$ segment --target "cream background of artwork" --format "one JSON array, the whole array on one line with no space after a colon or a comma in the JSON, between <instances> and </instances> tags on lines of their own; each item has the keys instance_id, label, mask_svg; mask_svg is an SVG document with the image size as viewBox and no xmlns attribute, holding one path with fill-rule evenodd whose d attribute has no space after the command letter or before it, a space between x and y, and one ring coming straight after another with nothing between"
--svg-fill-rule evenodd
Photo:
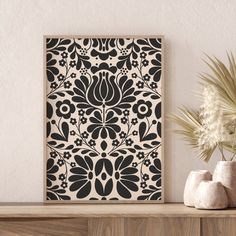
<instances>
[{"instance_id":1,"label":"cream background of artwork","mask_svg":"<svg viewBox=\"0 0 236 236\"><path fill-rule=\"evenodd\" d=\"M105 0L90 0L86 1L78 0L65 1L61 0L48 1L44 0L0 0L0 92L1 96L0 103L1 112L0 121L1 164L0 169L0 201L35 202L43 200L43 61L43 35L50 34L83 35L165 35L165 114L176 111L177 107L183 104L187 106L197 107L198 103L193 93L199 88L197 73L207 69L202 60L204 52L226 60L226 50L231 50L235 53L236 30L235 26L236 16L236 2L232 0L215 1L211 0L207 1L182 0L178 1L170 0L163 1L157 0L144 1L140 0L113 1ZM219 158L216 153L215 159L207 165L196 158L196 154L183 143L179 138L170 131L174 126L167 121L165 132L165 191L166 201L177 202L183 201L183 191L185 180L190 170L206 168L213 170L216 162Z\"/></svg>"}]
</instances>

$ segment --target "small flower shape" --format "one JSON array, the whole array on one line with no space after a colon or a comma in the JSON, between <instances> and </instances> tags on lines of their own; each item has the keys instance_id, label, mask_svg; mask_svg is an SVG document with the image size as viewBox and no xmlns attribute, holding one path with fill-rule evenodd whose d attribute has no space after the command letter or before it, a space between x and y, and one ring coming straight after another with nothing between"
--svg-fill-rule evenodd
<instances>
[{"instance_id":1,"label":"small flower shape","mask_svg":"<svg viewBox=\"0 0 236 236\"><path fill-rule=\"evenodd\" d=\"M60 166L64 165L64 161L61 159L60 158L57 162L58 165Z\"/></svg>"},{"instance_id":2,"label":"small flower shape","mask_svg":"<svg viewBox=\"0 0 236 236\"><path fill-rule=\"evenodd\" d=\"M55 89L57 88L58 84L56 82L52 82L54 83L51 83L50 88Z\"/></svg>"},{"instance_id":3,"label":"small flower shape","mask_svg":"<svg viewBox=\"0 0 236 236\"><path fill-rule=\"evenodd\" d=\"M126 48L122 48L120 51L123 56L127 55L128 51L128 49Z\"/></svg>"},{"instance_id":4,"label":"small flower shape","mask_svg":"<svg viewBox=\"0 0 236 236\"><path fill-rule=\"evenodd\" d=\"M74 162L72 162L70 163L71 167L75 167L76 165L76 163Z\"/></svg>"},{"instance_id":5,"label":"small flower shape","mask_svg":"<svg viewBox=\"0 0 236 236\"><path fill-rule=\"evenodd\" d=\"M148 187L147 186L146 182L141 182L140 185L140 187L144 188Z\"/></svg>"},{"instance_id":6,"label":"small flower shape","mask_svg":"<svg viewBox=\"0 0 236 236\"><path fill-rule=\"evenodd\" d=\"M64 80L65 76L63 74L59 74L57 77L59 81L60 81Z\"/></svg>"},{"instance_id":7,"label":"small flower shape","mask_svg":"<svg viewBox=\"0 0 236 236\"><path fill-rule=\"evenodd\" d=\"M118 146L119 142L116 138L115 140L112 141L112 145L114 146Z\"/></svg>"},{"instance_id":8,"label":"small flower shape","mask_svg":"<svg viewBox=\"0 0 236 236\"><path fill-rule=\"evenodd\" d=\"M137 67L138 65L138 63L135 59L133 62L132 60L132 65L133 67Z\"/></svg>"},{"instance_id":9,"label":"small flower shape","mask_svg":"<svg viewBox=\"0 0 236 236\"><path fill-rule=\"evenodd\" d=\"M137 165L137 162L133 162L132 165L133 167L137 167L138 163Z\"/></svg>"},{"instance_id":10,"label":"small flower shape","mask_svg":"<svg viewBox=\"0 0 236 236\"><path fill-rule=\"evenodd\" d=\"M125 144L126 142L126 146L133 146L131 145L135 142L130 138L128 139L126 139Z\"/></svg>"},{"instance_id":11,"label":"small flower shape","mask_svg":"<svg viewBox=\"0 0 236 236\"><path fill-rule=\"evenodd\" d=\"M83 117L82 117L80 121L81 121L82 124L85 124L87 122L87 118Z\"/></svg>"},{"instance_id":12,"label":"small flower shape","mask_svg":"<svg viewBox=\"0 0 236 236\"><path fill-rule=\"evenodd\" d=\"M126 137L126 133L123 131L119 133L120 138L125 138Z\"/></svg>"},{"instance_id":13,"label":"small flower shape","mask_svg":"<svg viewBox=\"0 0 236 236\"><path fill-rule=\"evenodd\" d=\"M153 152L149 155L153 158L156 158L158 156L158 152Z\"/></svg>"},{"instance_id":14,"label":"small flower shape","mask_svg":"<svg viewBox=\"0 0 236 236\"><path fill-rule=\"evenodd\" d=\"M143 78L145 81L149 81L150 79L150 78L149 74L145 74L143 77Z\"/></svg>"},{"instance_id":15,"label":"small flower shape","mask_svg":"<svg viewBox=\"0 0 236 236\"><path fill-rule=\"evenodd\" d=\"M126 75L128 73L128 69L126 68L122 68L120 71L122 75Z\"/></svg>"},{"instance_id":16,"label":"small flower shape","mask_svg":"<svg viewBox=\"0 0 236 236\"><path fill-rule=\"evenodd\" d=\"M73 142L78 146L81 146L82 144L82 140L78 138Z\"/></svg>"},{"instance_id":17,"label":"small flower shape","mask_svg":"<svg viewBox=\"0 0 236 236\"><path fill-rule=\"evenodd\" d=\"M80 72L82 75L86 75L87 73L87 69L85 68L81 68Z\"/></svg>"},{"instance_id":18,"label":"small flower shape","mask_svg":"<svg viewBox=\"0 0 236 236\"><path fill-rule=\"evenodd\" d=\"M68 152L64 152L63 158L64 156L65 159L69 159L71 156L72 155Z\"/></svg>"},{"instance_id":19,"label":"small flower shape","mask_svg":"<svg viewBox=\"0 0 236 236\"><path fill-rule=\"evenodd\" d=\"M138 123L138 122L137 118L133 118L131 121L132 124L134 125Z\"/></svg>"},{"instance_id":20,"label":"small flower shape","mask_svg":"<svg viewBox=\"0 0 236 236\"><path fill-rule=\"evenodd\" d=\"M138 131L135 130L131 133L135 136L138 135Z\"/></svg>"},{"instance_id":21,"label":"small flower shape","mask_svg":"<svg viewBox=\"0 0 236 236\"><path fill-rule=\"evenodd\" d=\"M74 73L72 73L71 76L71 78L76 78L76 74Z\"/></svg>"},{"instance_id":22,"label":"small flower shape","mask_svg":"<svg viewBox=\"0 0 236 236\"><path fill-rule=\"evenodd\" d=\"M82 116L85 114L85 111L81 109L78 111L78 113L81 117Z\"/></svg>"},{"instance_id":23,"label":"small flower shape","mask_svg":"<svg viewBox=\"0 0 236 236\"><path fill-rule=\"evenodd\" d=\"M64 178L66 178L64 174L60 174L58 178L58 179L62 181L66 179Z\"/></svg>"},{"instance_id":24,"label":"small flower shape","mask_svg":"<svg viewBox=\"0 0 236 236\"><path fill-rule=\"evenodd\" d=\"M70 130L70 135L74 136L75 135L75 131L73 129L71 132Z\"/></svg>"},{"instance_id":25,"label":"small flower shape","mask_svg":"<svg viewBox=\"0 0 236 236\"><path fill-rule=\"evenodd\" d=\"M75 112L75 106L70 102L71 101L67 99L63 101L58 101L56 104L57 110L56 108L56 112L57 116L62 117L65 119L69 119L71 115L71 114Z\"/></svg>"},{"instance_id":26,"label":"small flower shape","mask_svg":"<svg viewBox=\"0 0 236 236\"><path fill-rule=\"evenodd\" d=\"M122 117L121 119L121 123L126 124L128 120L127 119L126 117Z\"/></svg>"},{"instance_id":27,"label":"small flower shape","mask_svg":"<svg viewBox=\"0 0 236 236\"><path fill-rule=\"evenodd\" d=\"M150 85L150 86L152 89L156 89L158 87L157 84L158 83L152 82Z\"/></svg>"},{"instance_id":28,"label":"small flower shape","mask_svg":"<svg viewBox=\"0 0 236 236\"><path fill-rule=\"evenodd\" d=\"M124 116L128 116L130 114L129 110L125 109L123 112Z\"/></svg>"},{"instance_id":29,"label":"small flower shape","mask_svg":"<svg viewBox=\"0 0 236 236\"><path fill-rule=\"evenodd\" d=\"M72 84L68 81L64 82L64 87L65 89L69 89L70 88Z\"/></svg>"},{"instance_id":30,"label":"small flower shape","mask_svg":"<svg viewBox=\"0 0 236 236\"><path fill-rule=\"evenodd\" d=\"M143 60L142 62L143 66L146 66L144 67L148 66L149 63L148 60Z\"/></svg>"},{"instance_id":31,"label":"small flower shape","mask_svg":"<svg viewBox=\"0 0 236 236\"><path fill-rule=\"evenodd\" d=\"M85 56L87 53L87 49L85 48L81 48L80 51L81 55Z\"/></svg>"},{"instance_id":32,"label":"small flower shape","mask_svg":"<svg viewBox=\"0 0 236 236\"><path fill-rule=\"evenodd\" d=\"M144 83L140 81L139 80L136 84L136 85L139 89L144 88Z\"/></svg>"},{"instance_id":33,"label":"small flower shape","mask_svg":"<svg viewBox=\"0 0 236 236\"><path fill-rule=\"evenodd\" d=\"M149 175L147 174L143 174L142 179L143 177L144 182L145 181L149 180Z\"/></svg>"},{"instance_id":34,"label":"small flower shape","mask_svg":"<svg viewBox=\"0 0 236 236\"><path fill-rule=\"evenodd\" d=\"M67 188L68 184L67 186L67 182L62 182L61 185L62 188Z\"/></svg>"},{"instance_id":35,"label":"small flower shape","mask_svg":"<svg viewBox=\"0 0 236 236\"><path fill-rule=\"evenodd\" d=\"M72 68L73 67L76 65L76 61L75 60L72 60L72 62L71 60L69 64Z\"/></svg>"},{"instance_id":36,"label":"small flower shape","mask_svg":"<svg viewBox=\"0 0 236 236\"><path fill-rule=\"evenodd\" d=\"M139 101L135 104L134 104L133 108L133 112L136 113L138 118L140 119L144 119L146 117L150 117L152 113L151 106L152 108L152 103L150 101L138 100Z\"/></svg>"},{"instance_id":37,"label":"small flower shape","mask_svg":"<svg viewBox=\"0 0 236 236\"><path fill-rule=\"evenodd\" d=\"M65 67L66 61L64 59L60 59L62 60L59 60L59 65L63 67L64 65Z\"/></svg>"},{"instance_id":38,"label":"small flower shape","mask_svg":"<svg viewBox=\"0 0 236 236\"><path fill-rule=\"evenodd\" d=\"M138 152L138 154L136 155L138 158L139 159L143 159L144 157L144 152Z\"/></svg>"},{"instance_id":39,"label":"small flower shape","mask_svg":"<svg viewBox=\"0 0 236 236\"><path fill-rule=\"evenodd\" d=\"M70 121L71 124L74 125L77 123L76 119L75 118L71 118Z\"/></svg>"},{"instance_id":40,"label":"small flower shape","mask_svg":"<svg viewBox=\"0 0 236 236\"><path fill-rule=\"evenodd\" d=\"M81 134L84 139L87 139L89 134L85 131L86 132L84 132Z\"/></svg>"},{"instance_id":41,"label":"small flower shape","mask_svg":"<svg viewBox=\"0 0 236 236\"><path fill-rule=\"evenodd\" d=\"M135 73L133 73L131 74L132 78L137 78L137 74Z\"/></svg>"},{"instance_id":42,"label":"small flower shape","mask_svg":"<svg viewBox=\"0 0 236 236\"><path fill-rule=\"evenodd\" d=\"M147 54L145 52L141 52L140 54L140 58L144 59L145 57L146 59Z\"/></svg>"},{"instance_id":43,"label":"small flower shape","mask_svg":"<svg viewBox=\"0 0 236 236\"><path fill-rule=\"evenodd\" d=\"M68 53L66 52L62 52L61 55L63 59L64 57L64 59L68 57Z\"/></svg>"},{"instance_id":44,"label":"small flower shape","mask_svg":"<svg viewBox=\"0 0 236 236\"><path fill-rule=\"evenodd\" d=\"M96 144L95 140L92 139L88 141L88 144L91 146L95 146Z\"/></svg>"},{"instance_id":45,"label":"small flower shape","mask_svg":"<svg viewBox=\"0 0 236 236\"><path fill-rule=\"evenodd\" d=\"M147 160L144 160L144 164L145 166L149 166L151 163L149 159L145 159Z\"/></svg>"},{"instance_id":46,"label":"small flower shape","mask_svg":"<svg viewBox=\"0 0 236 236\"><path fill-rule=\"evenodd\" d=\"M53 151L54 152L50 152L50 156L53 158L56 158L58 154L57 153Z\"/></svg>"}]
</instances>

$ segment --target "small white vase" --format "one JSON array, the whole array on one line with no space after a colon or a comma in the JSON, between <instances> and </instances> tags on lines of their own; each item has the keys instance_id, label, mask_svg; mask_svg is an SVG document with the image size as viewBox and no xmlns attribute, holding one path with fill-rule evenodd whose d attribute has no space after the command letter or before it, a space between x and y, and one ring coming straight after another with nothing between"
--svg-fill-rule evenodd
<instances>
[{"instance_id":1,"label":"small white vase","mask_svg":"<svg viewBox=\"0 0 236 236\"><path fill-rule=\"evenodd\" d=\"M229 203L229 207L236 207L236 161L219 161L216 166L213 176L213 180L221 182L224 186L227 194Z\"/></svg>"},{"instance_id":2,"label":"small white vase","mask_svg":"<svg viewBox=\"0 0 236 236\"><path fill-rule=\"evenodd\" d=\"M212 176L210 172L206 170L196 170L190 172L186 181L184 192L184 203L185 205L190 207L194 207L194 198L197 188L201 181L206 180L212 180Z\"/></svg>"},{"instance_id":3,"label":"small white vase","mask_svg":"<svg viewBox=\"0 0 236 236\"><path fill-rule=\"evenodd\" d=\"M213 181L202 181L199 185L196 191L195 196L194 204L195 208L200 209L224 209L228 207L228 198L225 190L223 185L219 182Z\"/></svg>"}]
</instances>

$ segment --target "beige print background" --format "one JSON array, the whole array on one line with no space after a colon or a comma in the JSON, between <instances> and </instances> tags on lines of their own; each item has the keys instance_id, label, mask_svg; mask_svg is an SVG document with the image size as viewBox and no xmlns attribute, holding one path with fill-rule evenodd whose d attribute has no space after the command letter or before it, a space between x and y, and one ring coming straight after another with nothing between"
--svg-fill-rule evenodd
<instances>
[{"instance_id":1,"label":"beige print background","mask_svg":"<svg viewBox=\"0 0 236 236\"><path fill-rule=\"evenodd\" d=\"M35 202L43 200L43 81L43 35L49 34L84 35L165 35L165 108L166 114L175 111L180 104L195 107L199 104L193 94L199 87L196 73L205 71L206 67L202 61L205 52L226 59L225 50L231 50L236 54L236 13L236 1L232 0L213 1L196 0L146 0L114 0L72 0L68 1L58 0L0 0L0 106L1 110L0 123L0 201ZM205 168L213 169L218 158L215 154L215 159L207 165L198 160L195 153L191 150L175 135L170 132L173 125L166 121L165 140L165 191L166 201L178 202L183 200L182 194L186 177L190 170L194 169Z\"/></svg>"}]
</instances>

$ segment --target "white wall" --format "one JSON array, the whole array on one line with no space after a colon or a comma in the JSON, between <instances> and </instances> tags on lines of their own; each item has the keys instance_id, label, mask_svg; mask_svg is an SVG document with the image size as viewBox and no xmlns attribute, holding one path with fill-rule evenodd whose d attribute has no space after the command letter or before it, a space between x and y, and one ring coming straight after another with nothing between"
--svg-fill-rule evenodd
<instances>
[{"instance_id":1,"label":"white wall","mask_svg":"<svg viewBox=\"0 0 236 236\"><path fill-rule=\"evenodd\" d=\"M198 88L197 73L206 70L206 66L202 63L203 52L225 59L225 50L231 50L236 53L236 4L234 0L209 1L201 0L145 0L85 0L0 0L0 138L0 201L42 201L43 197L43 80L43 34L49 34L126 35L164 34L166 41L166 70L165 83L166 113L176 111L176 107L182 104L194 107L198 104L193 94ZM172 125L167 123L166 128L166 154L165 158L166 180L166 201L182 201L182 195L185 179L190 170L200 168L214 169L215 161L207 165L198 160L195 153L191 150L175 135L169 131Z\"/></svg>"}]
</instances>

